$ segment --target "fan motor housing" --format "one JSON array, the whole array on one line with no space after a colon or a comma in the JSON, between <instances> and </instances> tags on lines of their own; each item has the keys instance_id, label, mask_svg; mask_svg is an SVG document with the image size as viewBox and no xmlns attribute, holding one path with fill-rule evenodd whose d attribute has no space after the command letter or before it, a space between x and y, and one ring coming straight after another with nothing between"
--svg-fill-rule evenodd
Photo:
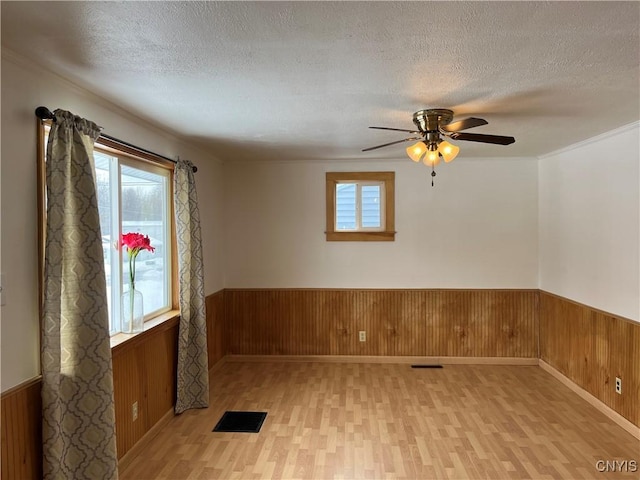
<instances>
[{"instance_id":1,"label":"fan motor housing","mask_svg":"<svg viewBox=\"0 0 640 480\"><path fill-rule=\"evenodd\" d=\"M414 113L413 118L413 122L421 132L435 132L439 131L439 126L446 125L452 121L453 117L453 111L446 109L423 109L425 110L420 110Z\"/></svg>"}]
</instances>

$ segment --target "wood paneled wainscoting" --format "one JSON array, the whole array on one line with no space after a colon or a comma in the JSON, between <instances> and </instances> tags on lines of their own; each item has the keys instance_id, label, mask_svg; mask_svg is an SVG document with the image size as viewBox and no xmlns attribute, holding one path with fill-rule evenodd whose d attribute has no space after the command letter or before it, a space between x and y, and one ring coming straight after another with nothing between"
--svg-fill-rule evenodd
<instances>
[{"instance_id":1,"label":"wood paneled wainscoting","mask_svg":"<svg viewBox=\"0 0 640 480\"><path fill-rule=\"evenodd\" d=\"M179 319L175 318L148 332L112 349L115 409L116 417L116 438L118 458L122 458L175 404L175 390L178 326ZM138 405L138 419L132 420L132 406L135 401Z\"/></svg>"},{"instance_id":2,"label":"wood paneled wainscoting","mask_svg":"<svg viewBox=\"0 0 640 480\"><path fill-rule=\"evenodd\" d=\"M225 313L224 290L221 290L211 295L207 296L206 301L207 323L208 364L210 369L220 360L224 357L226 348L224 336L224 319Z\"/></svg>"},{"instance_id":3,"label":"wood paneled wainscoting","mask_svg":"<svg viewBox=\"0 0 640 480\"><path fill-rule=\"evenodd\" d=\"M225 289L225 322L227 353L242 355L324 355L506 357L538 358L538 290L433 290L275 289ZM359 342L359 331L366 331L366 342Z\"/></svg>"},{"instance_id":4,"label":"wood paneled wainscoting","mask_svg":"<svg viewBox=\"0 0 640 480\"><path fill-rule=\"evenodd\" d=\"M38 377L2 393L1 401L1 479L42 479L42 428L41 415L42 409L41 394L41 379Z\"/></svg>"},{"instance_id":5,"label":"wood paneled wainscoting","mask_svg":"<svg viewBox=\"0 0 640 480\"><path fill-rule=\"evenodd\" d=\"M148 432L164 417L171 414L175 402L176 360L178 333L178 318L174 318L138 335L132 339L112 348L117 445L118 455L120 459ZM37 377L2 394L1 405L2 422L1 427L2 454L1 475L2 480L19 479L38 479L42 477L41 423L41 379ZM224 307L223 290L206 298L207 312L208 344L209 365L211 366L225 354L222 334ZM138 401L138 420L132 421L132 403Z\"/></svg>"},{"instance_id":6,"label":"wood paneled wainscoting","mask_svg":"<svg viewBox=\"0 0 640 480\"><path fill-rule=\"evenodd\" d=\"M538 290L406 290L228 289L206 298L209 362L210 368L227 354L250 355L328 355L540 358L550 366L634 424L640 426L640 324ZM164 323L113 349L118 456L122 458L148 432L171 414L175 398L175 360L178 327L176 319ZM41 477L41 425L40 378L35 378L2 394L2 456L1 479L35 479ZM623 379L623 395L616 394L614 388L615 376ZM131 421L131 404L137 400L139 418ZM366 331L366 342L358 342L358 331Z\"/></svg>"},{"instance_id":7,"label":"wood paneled wainscoting","mask_svg":"<svg viewBox=\"0 0 640 480\"><path fill-rule=\"evenodd\" d=\"M640 324L543 291L540 294L540 359L558 371L570 380L635 425L640 427ZM615 392L615 377L622 378L622 395Z\"/></svg>"}]
</instances>

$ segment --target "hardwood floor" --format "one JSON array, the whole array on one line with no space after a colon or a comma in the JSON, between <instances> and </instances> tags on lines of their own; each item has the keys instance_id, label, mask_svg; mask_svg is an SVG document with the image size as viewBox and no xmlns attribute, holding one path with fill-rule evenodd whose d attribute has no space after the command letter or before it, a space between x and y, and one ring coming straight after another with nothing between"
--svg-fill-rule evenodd
<instances>
[{"instance_id":1,"label":"hardwood floor","mask_svg":"<svg viewBox=\"0 0 640 480\"><path fill-rule=\"evenodd\" d=\"M190 411L172 419L120 473L120 479L364 479L387 478L410 479L545 479L640 478L640 442L537 366L485 366L447 365L442 369L411 369L409 365L270 362L227 362L212 372L210 408ZM259 434L211 432L225 410L267 411L268 415ZM599 473L596 465L598 461L626 461L628 471L636 461L637 471Z\"/></svg>"}]
</instances>

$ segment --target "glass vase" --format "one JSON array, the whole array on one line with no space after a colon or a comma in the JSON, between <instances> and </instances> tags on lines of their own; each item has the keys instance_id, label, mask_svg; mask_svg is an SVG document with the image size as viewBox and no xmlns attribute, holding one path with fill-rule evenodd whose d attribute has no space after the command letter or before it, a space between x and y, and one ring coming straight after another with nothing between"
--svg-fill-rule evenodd
<instances>
[{"instance_id":1,"label":"glass vase","mask_svg":"<svg viewBox=\"0 0 640 480\"><path fill-rule=\"evenodd\" d=\"M134 288L133 290L128 290L123 293L121 299L121 332L129 334L135 333L139 333L143 331L144 316L143 303L143 297L142 293Z\"/></svg>"}]
</instances>

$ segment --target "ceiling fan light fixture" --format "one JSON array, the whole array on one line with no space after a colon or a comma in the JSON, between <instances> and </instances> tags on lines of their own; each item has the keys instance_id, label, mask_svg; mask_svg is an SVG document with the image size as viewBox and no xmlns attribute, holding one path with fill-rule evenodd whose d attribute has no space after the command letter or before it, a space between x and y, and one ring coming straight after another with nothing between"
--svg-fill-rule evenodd
<instances>
[{"instance_id":1,"label":"ceiling fan light fixture","mask_svg":"<svg viewBox=\"0 0 640 480\"><path fill-rule=\"evenodd\" d=\"M437 149L433 150L431 150L427 151L426 155L424 156L423 163L428 166L437 166L440 161L440 155Z\"/></svg>"},{"instance_id":2,"label":"ceiling fan light fixture","mask_svg":"<svg viewBox=\"0 0 640 480\"><path fill-rule=\"evenodd\" d=\"M405 132L416 136L390 142L361 150L365 152L410 141L419 141L406 149L406 153L412 161L417 163L421 161L427 166L431 166L432 185L436 173L434 167L439 164L441 156L447 164L454 160L459 153L460 148L443 139L442 136L455 140L476 142L499 145L509 145L515 142L515 137L472 133L468 133L461 131L488 124L486 120L479 118L471 117L461 120L452 123L453 111L448 109L437 108L420 110L414 113L413 118L416 129L412 130L390 127L370 126L371 129Z\"/></svg>"},{"instance_id":3,"label":"ceiling fan light fixture","mask_svg":"<svg viewBox=\"0 0 640 480\"><path fill-rule=\"evenodd\" d=\"M427 151L427 145L423 142L417 142L417 143L407 148L406 152L410 159L415 162L420 162L420 161Z\"/></svg>"},{"instance_id":4,"label":"ceiling fan light fixture","mask_svg":"<svg viewBox=\"0 0 640 480\"><path fill-rule=\"evenodd\" d=\"M446 163L450 162L455 159L459 152L460 148L446 141L442 141L438 146L438 151L442 156Z\"/></svg>"}]
</instances>

